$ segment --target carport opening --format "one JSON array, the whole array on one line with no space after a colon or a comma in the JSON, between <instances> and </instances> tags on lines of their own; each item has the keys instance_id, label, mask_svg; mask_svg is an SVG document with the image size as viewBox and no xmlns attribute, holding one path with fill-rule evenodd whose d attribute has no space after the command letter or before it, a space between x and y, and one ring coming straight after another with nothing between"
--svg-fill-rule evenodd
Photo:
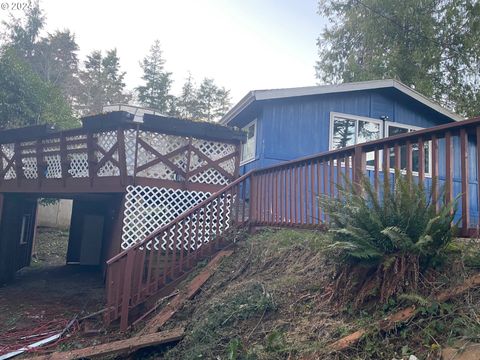
<instances>
[{"instance_id":1,"label":"carport opening","mask_svg":"<svg viewBox=\"0 0 480 360\"><path fill-rule=\"evenodd\" d=\"M2 218L0 229L0 284L18 280L24 272L30 272L40 269L65 268L74 268L92 273L96 271L99 277L103 278L106 261L118 253L120 245L123 209L122 205L123 193L84 194L48 194L49 198L45 200L46 194L5 194L3 199Z\"/></svg>"},{"instance_id":2,"label":"carport opening","mask_svg":"<svg viewBox=\"0 0 480 360\"><path fill-rule=\"evenodd\" d=\"M67 258L67 253L69 241L73 201L72 199L51 198L40 198L38 201L36 219L36 227L32 247L32 254L31 267L36 268L43 267L62 266L68 263ZM30 221L28 213L22 224L22 228L29 228L25 225ZM22 234L27 233L22 230ZM22 241L27 241L27 238Z\"/></svg>"}]
</instances>

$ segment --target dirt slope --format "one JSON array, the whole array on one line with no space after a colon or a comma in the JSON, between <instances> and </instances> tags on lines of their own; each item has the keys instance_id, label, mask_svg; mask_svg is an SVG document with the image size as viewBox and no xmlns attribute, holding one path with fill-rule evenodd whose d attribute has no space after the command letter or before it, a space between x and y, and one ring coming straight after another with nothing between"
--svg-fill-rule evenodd
<instances>
[{"instance_id":1,"label":"dirt slope","mask_svg":"<svg viewBox=\"0 0 480 360\"><path fill-rule=\"evenodd\" d=\"M233 255L225 261L213 277L207 282L202 291L165 325L165 329L185 324L187 335L178 345L168 351L150 353L151 358L180 359L296 359L307 358L316 359L407 359L413 354L419 359L440 359L442 345L461 339L468 340L480 338L480 324L471 313L480 305L480 292L476 289L454 304L432 304L419 297L387 304L380 310L354 310L348 307L338 307L330 301L334 267L324 255L321 248L323 234L304 231L277 231L267 230L239 243ZM374 332L354 348L342 353L333 353L327 349L327 344L412 302L419 301L420 316L405 326L400 326L389 334L378 334ZM435 286L443 289L450 280L438 275Z\"/></svg>"}]
</instances>

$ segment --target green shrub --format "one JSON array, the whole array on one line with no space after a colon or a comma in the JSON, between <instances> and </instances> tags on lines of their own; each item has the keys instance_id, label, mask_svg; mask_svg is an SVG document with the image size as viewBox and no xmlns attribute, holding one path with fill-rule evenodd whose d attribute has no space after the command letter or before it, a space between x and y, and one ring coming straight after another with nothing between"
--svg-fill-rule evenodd
<instances>
[{"instance_id":1,"label":"green shrub","mask_svg":"<svg viewBox=\"0 0 480 360\"><path fill-rule=\"evenodd\" d=\"M338 265L336 285L340 297L348 298L350 294L355 294L355 301L357 305L373 297L385 302L392 296L404 292L411 292L417 290L419 274L432 267L440 264L445 258L456 231L454 220L457 199L450 204L441 206L438 213L423 185L396 172L393 187L383 186L380 192L384 196L379 196L367 177L361 180L360 189L356 189L352 183L345 179L346 187L339 187L340 199L323 197L319 200L329 216L331 238L327 249Z\"/></svg>"}]
</instances>

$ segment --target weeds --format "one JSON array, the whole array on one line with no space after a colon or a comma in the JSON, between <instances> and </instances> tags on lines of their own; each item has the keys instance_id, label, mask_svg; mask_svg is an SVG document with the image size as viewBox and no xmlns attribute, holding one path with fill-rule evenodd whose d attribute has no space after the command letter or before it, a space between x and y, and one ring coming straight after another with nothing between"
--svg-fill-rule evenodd
<instances>
[{"instance_id":1,"label":"weeds","mask_svg":"<svg viewBox=\"0 0 480 360\"><path fill-rule=\"evenodd\" d=\"M263 284L253 281L233 291L218 295L201 314L193 324L188 336L184 344L185 350L183 353L183 359L214 358L215 349L226 347L231 359L240 359L237 354L240 350L240 344L230 341L225 330L234 327L239 323L254 317L260 317L263 313L275 310L276 306L272 297ZM195 346L189 346L189 344L195 344ZM175 356L174 351L170 355Z\"/></svg>"}]
</instances>

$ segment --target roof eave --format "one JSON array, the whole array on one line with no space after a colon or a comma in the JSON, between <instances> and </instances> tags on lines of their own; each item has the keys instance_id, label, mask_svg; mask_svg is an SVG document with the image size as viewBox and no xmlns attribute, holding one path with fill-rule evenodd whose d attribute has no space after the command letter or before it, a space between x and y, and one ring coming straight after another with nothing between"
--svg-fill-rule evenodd
<instances>
[{"instance_id":1,"label":"roof eave","mask_svg":"<svg viewBox=\"0 0 480 360\"><path fill-rule=\"evenodd\" d=\"M256 91L251 91L246 95L231 109L225 114L219 122L220 124L225 125L226 125L239 114L243 111L251 104L256 100L256 94L255 96Z\"/></svg>"},{"instance_id":2,"label":"roof eave","mask_svg":"<svg viewBox=\"0 0 480 360\"><path fill-rule=\"evenodd\" d=\"M386 88L394 88L433 110L449 118L454 121L462 121L464 118L442 107L441 105L426 97L420 93L397 80L391 79L367 81L334 85L316 86L293 88L262 90L257 90L251 91L224 116L219 123L223 124L227 124L231 121L255 101L272 100L295 97L319 95L344 92L361 91Z\"/></svg>"},{"instance_id":3,"label":"roof eave","mask_svg":"<svg viewBox=\"0 0 480 360\"><path fill-rule=\"evenodd\" d=\"M393 83L393 87L398 90L413 98L424 105L441 114L455 121L460 121L465 120L465 118L443 107L439 104L429 99L417 91L407 86L401 82L394 80Z\"/></svg>"}]
</instances>

